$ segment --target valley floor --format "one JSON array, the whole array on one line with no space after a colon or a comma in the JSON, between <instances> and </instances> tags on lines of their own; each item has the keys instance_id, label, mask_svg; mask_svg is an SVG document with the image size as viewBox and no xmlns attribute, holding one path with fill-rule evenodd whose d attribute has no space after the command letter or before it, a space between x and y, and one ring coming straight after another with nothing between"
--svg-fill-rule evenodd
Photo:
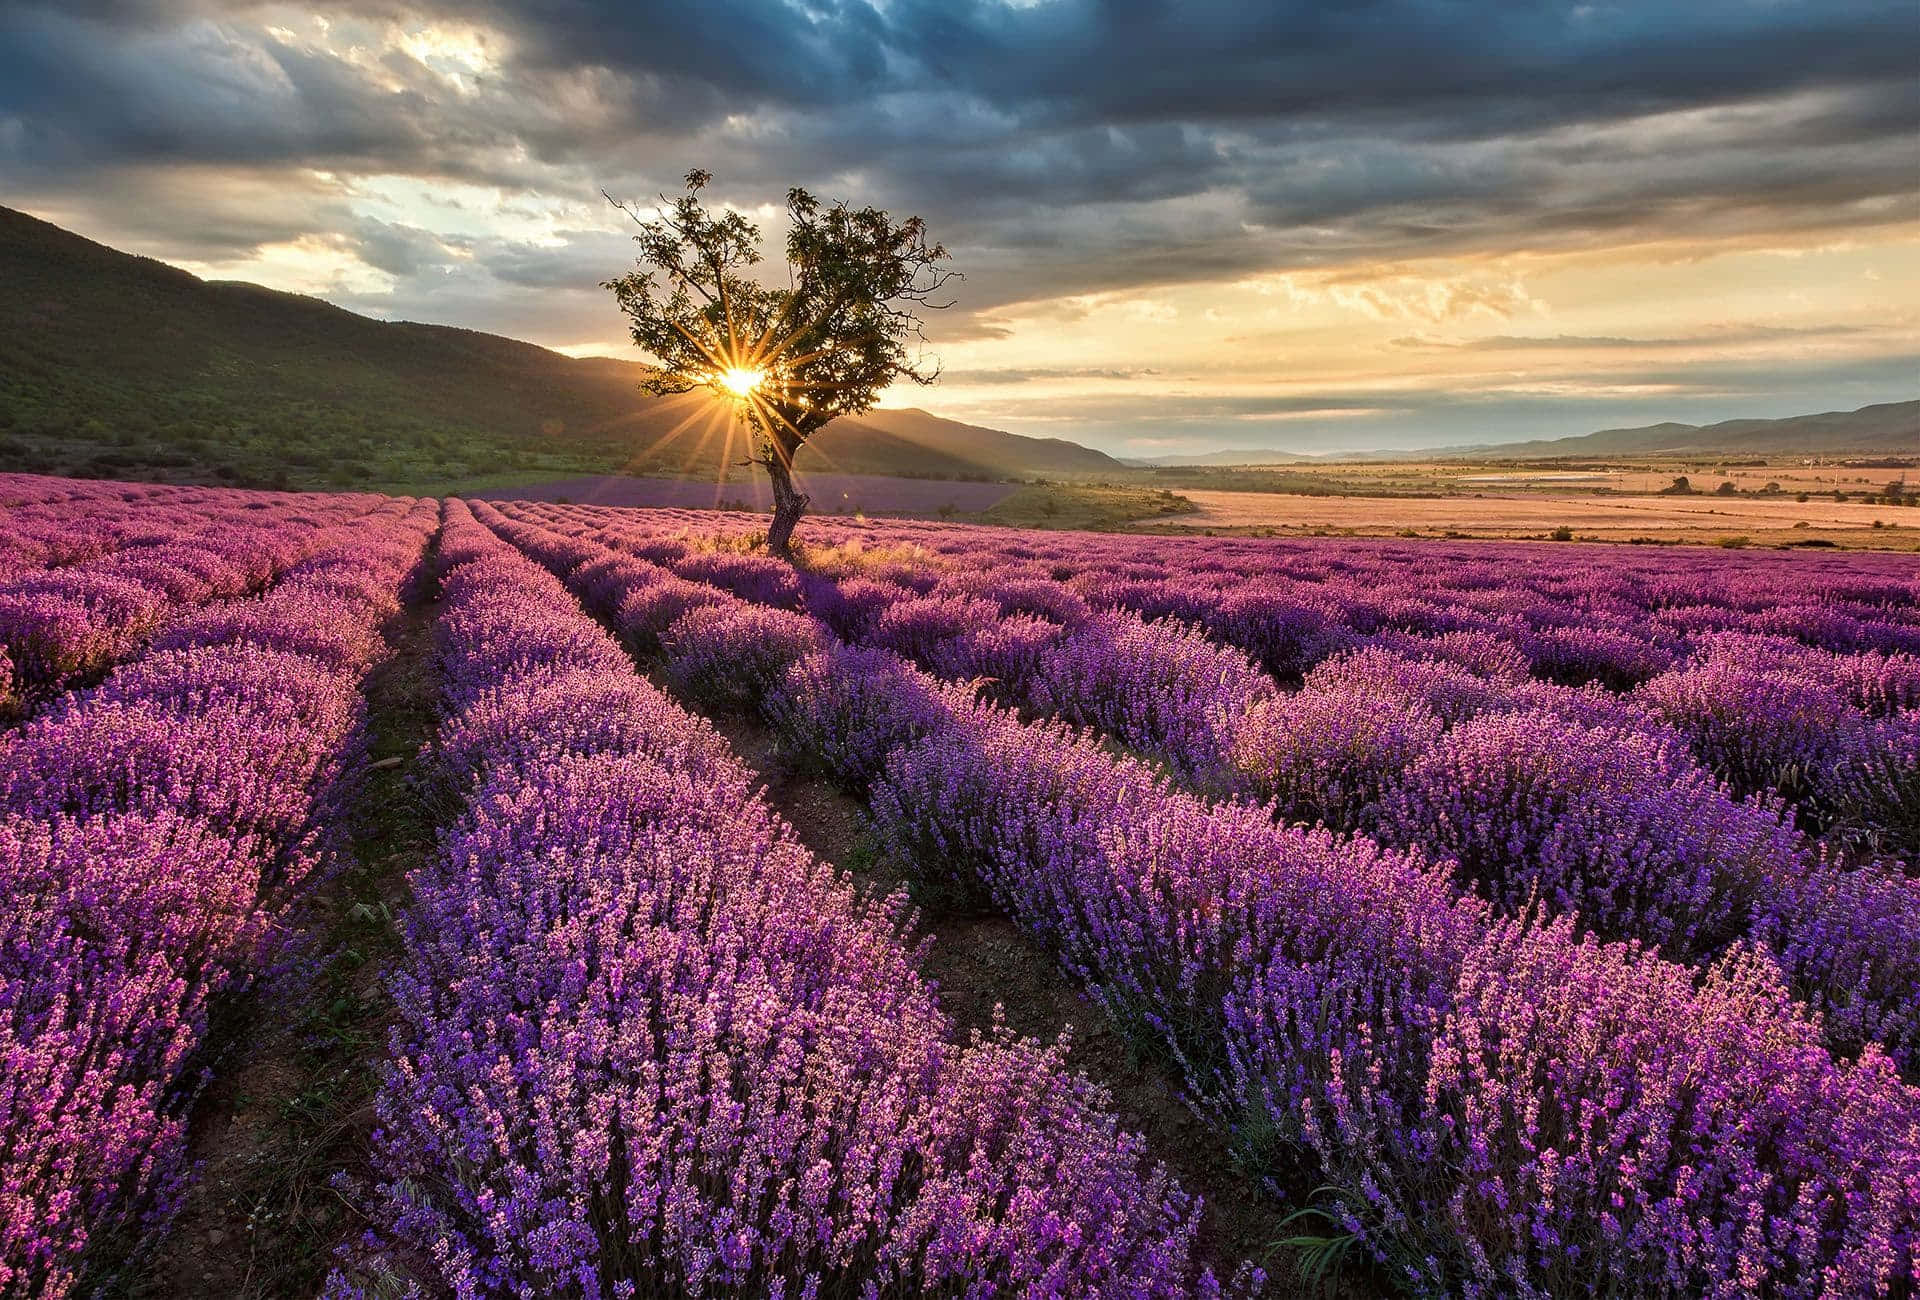
<instances>
[{"instance_id":1,"label":"valley floor","mask_svg":"<svg viewBox=\"0 0 1920 1300\"><path fill-rule=\"evenodd\" d=\"M1844 547L1909 550L1920 546L1920 510L1815 497L1803 503L1791 497L1554 494L1541 493L1382 498L1181 489L1197 510L1170 522L1179 529L1332 531L1368 535L1396 534L1409 528L1421 533L1514 538L1545 535L1566 527L1582 540L1624 541L1634 539L1711 544L1739 536L1761 545L1824 540ZM1149 515L1135 522L1155 525L1169 522Z\"/></svg>"}]
</instances>

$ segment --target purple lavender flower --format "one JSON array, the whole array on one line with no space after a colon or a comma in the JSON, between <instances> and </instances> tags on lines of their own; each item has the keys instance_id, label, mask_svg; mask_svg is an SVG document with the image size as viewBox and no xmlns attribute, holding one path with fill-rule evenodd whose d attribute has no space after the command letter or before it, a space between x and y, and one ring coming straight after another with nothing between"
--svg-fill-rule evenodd
<instances>
[{"instance_id":1,"label":"purple lavender flower","mask_svg":"<svg viewBox=\"0 0 1920 1300\"><path fill-rule=\"evenodd\" d=\"M1881 598L1880 560L1851 558L1788 571L1776 561L1626 552L1564 571L1542 567L1539 548L1046 539L920 524L887 524L861 535L904 538L983 574L951 586L993 601L995 567L1025 583L1042 556L1095 607L1186 612L1213 637L1256 650L1271 671L1307 676L1304 691L1260 704L1253 716L1300 709L1299 739L1336 738L1380 698L1407 713L1414 742L1364 766L1374 820L1407 826L1407 850L1276 826L1268 807L1206 804L1084 734L977 705L905 665L790 636L769 657L785 674L760 705L783 735L812 746L848 720L829 765L871 785L871 807L886 850L1005 911L1049 948L1123 1026L1166 1053L1194 1101L1279 1188L1339 1187L1335 1211L1381 1265L1416 1290L1492 1296L1563 1294L1596 1284L1623 1294L1869 1294L1910 1284L1920 1192L1920 1111L1880 1044L1910 1060L1899 990L1913 968L1897 877L1816 862L1768 803L1737 803L1690 759L1681 738L1637 696L1518 679L1512 646L1532 638L1591 653L1573 677L1626 683L1688 651L1680 637L1741 628L1825 582L1827 611L1794 624L1809 637L1894 640L1897 615L1844 604ZM895 615L911 598L881 590L857 613L810 587L804 601L851 635L886 634L922 663L958 677L990 641L966 621L989 617L951 594ZM1091 663L1045 706L1057 715L1097 709L1109 731L1152 717ZM1503 921L1425 853L1452 838L1516 919ZM632 546L645 545L650 516L572 509L550 516ZM1659 941L1710 968L1580 936L1583 927ZM1404 668L1380 655L1335 659L1368 639L1429 663ZM1032 641L1036 684L1072 638ZM1904 753L1898 717L1868 733L1881 752ZM1545 922L1525 913L1549 894L1569 915ZM857 666L874 670L856 691L842 679Z\"/></svg>"},{"instance_id":2,"label":"purple lavender flower","mask_svg":"<svg viewBox=\"0 0 1920 1300\"><path fill-rule=\"evenodd\" d=\"M1831 683L1791 673L1743 669L1720 659L1663 674L1643 686L1637 697L1686 739L1698 757L1743 796L1776 795L1803 806L1820 825L1848 798L1847 782L1865 760L1872 739L1866 719Z\"/></svg>"},{"instance_id":3,"label":"purple lavender flower","mask_svg":"<svg viewBox=\"0 0 1920 1300\"><path fill-rule=\"evenodd\" d=\"M1738 804L1673 746L1638 732L1581 726L1539 713L1502 713L1461 723L1410 765L1380 805L1377 829L1382 838L1451 859L1502 908L1515 912L1537 898L1557 912L1577 912L1581 922L1609 938L1637 937L1683 962L1715 953L1746 931L1774 876L1803 869L1795 838L1776 813L1764 807Z\"/></svg>"},{"instance_id":4,"label":"purple lavender flower","mask_svg":"<svg viewBox=\"0 0 1920 1300\"><path fill-rule=\"evenodd\" d=\"M299 619L317 616L334 628L374 627L395 608L391 596L420 554L436 511L427 505L364 502L363 519L302 541L313 565L244 607L276 615L243 620L217 641L158 651L71 695L0 742L0 887L15 904L0 927L0 1197L0 1291L59 1296L76 1286L89 1244L103 1234L155 1234L178 1204L186 1176L186 1111L205 1076L196 1063L216 1000L239 993L283 951L300 901L324 866L333 801L361 744L358 678L380 646L375 637L355 659L283 649ZM362 594L316 597L304 584L326 585L328 554L372 579ZM250 583L262 563L286 567L297 555L269 548L240 565Z\"/></svg>"},{"instance_id":5,"label":"purple lavender flower","mask_svg":"<svg viewBox=\"0 0 1920 1300\"><path fill-rule=\"evenodd\" d=\"M450 576L441 656L454 706L440 749L470 793L438 856L415 876L392 1068L379 1096L380 1234L357 1268L369 1280L407 1270L435 1289L632 1294L632 1287L812 1294L820 1290L1185 1294L1214 1287L1188 1260L1195 1207L1113 1122L1097 1089L1064 1071L1060 1054L998 1034L957 1046L906 941L903 900L870 898L798 845L696 722L658 728L644 753L580 715L618 689L595 672L500 652L475 612L523 602L547 610L551 635L581 644L597 631L580 611L559 606L548 575L490 550L456 510L447 529L465 563ZM754 650L755 617L779 634L780 611L723 605L686 614L666 638L685 670L734 689L731 647ZM629 672L627 691L638 713L658 719L674 707ZM359 1283L343 1273L329 1293L358 1294ZM818 650L794 645L794 666Z\"/></svg>"}]
</instances>

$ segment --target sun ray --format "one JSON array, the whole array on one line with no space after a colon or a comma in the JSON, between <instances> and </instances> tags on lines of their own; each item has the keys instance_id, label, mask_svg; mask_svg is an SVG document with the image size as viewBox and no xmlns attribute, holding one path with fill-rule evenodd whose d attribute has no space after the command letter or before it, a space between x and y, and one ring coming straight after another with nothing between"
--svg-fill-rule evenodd
<instances>
[{"instance_id":1,"label":"sun ray","mask_svg":"<svg viewBox=\"0 0 1920 1300\"><path fill-rule=\"evenodd\" d=\"M783 300L780 310L769 322L766 328L751 349L751 356L756 364L773 359L774 354L768 352L768 343L777 329L784 325L798 299L798 294L789 292Z\"/></svg>"},{"instance_id":2,"label":"sun ray","mask_svg":"<svg viewBox=\"0 0 1920 1300\"><path fill-rule=\"evenodd\" d=\"M809 331L824 324L828 316L840 306L840 302L836 300L824 311L817 314L787 334L767 355L768 361L781 360L787 349ZM805 355L810 358L836 349L827 347ZM800 364L795 358L786 358L786 365Z\"/></svg>"},{"instance_id":3,"label":"sun ray","mask_svg":"<svg viewBox=\"0 0 1920 1300\"><path fill-rule=\"evenodd\" d=\"M715 484L714 505L717 509L724 498L727 480L732 464L732 447L738 421L730 415L725 421L725 435Z\"/></svg>"},{"instance_id":4,"label":"sun ray","mask_svg":"<svg viewBox=\"0 0 1920 1300\"><path fill-rule=\"evenodd\" d=\"M712 407L697 406L667 432L643 449L643 453L658 454L670 446L691 428L695 422L704 419L710 421L713 414ZM635 460L637 461L640 453L636 453Z\"/></svg>"},{"instance_id":5,"label":"sun ray","mask_svg":"<svg viewBox=\"0 0 1920 1300\"><path fill-rule=\"evenodd\" d=\"M776 418L803 443L807 436L782 412L757 394L752 394L750 399L763 420L770 415ZM782 453L784 458L791 460ZM769 420L768 425L770 430L771 425Z\"/></svg>"},{"instance_id":6,"label":"sun ray","mask_svg":"<svg viewBox=\"0 0 1920 1300\"><path fill-rule=\"evenodd\" d=\"M727 278L723 268L716 265L715 269L720 298L720 302L727 332L727 351L729 356L738 358L740 354L739 339L727 286Z\"/></svg>"},{"instance_id":7,"label":"sun ray","mask_svg":"<svg viewBox=\"0 0 1920 1300\"><path fill-rule=\"evenodd\" d=\"M716 368L724 368L725 362L721 355L683 326L677 321L670 321L671 326L683 337L696 348L700 355Z\"/></svg>"},{"instance_id":8,"label":"sun ray","mask_svg":"<svg viewBox=\"0 0 1920 1300\"><path fill-rule=\"evenodd\" d=\"M790 367L801 365L813 360L839 352L850 350L850 345L864 340L867 336L856 336L856 337L789 358L784 358L784 364Z\"/></svg>"}]
</instances>

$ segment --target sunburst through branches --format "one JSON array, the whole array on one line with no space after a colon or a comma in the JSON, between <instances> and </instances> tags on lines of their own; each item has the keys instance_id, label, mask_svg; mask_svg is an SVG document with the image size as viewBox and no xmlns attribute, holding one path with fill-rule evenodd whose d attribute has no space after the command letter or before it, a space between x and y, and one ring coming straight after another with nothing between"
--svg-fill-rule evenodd
<instances>
[{"instance_id":1,"label":"sunburst through branches","mask_svg":"<svg viewBox=\"0 0 1920 1300\"><path fill-rule=\"evenodd\" d=\"M787 194L786 286L768 284L748 272L762 260L759 229L736 210L708 207L699 193L712 177L698 170L688 173L686 193L674 200L662 196L659 215L648 220L616 201L639 225L640 269L607 283L629 320L634 342L656 360L643 387L657 396L705 389L726 400L749 427L757 450L748 462L766 468L776 504L768 536L768 549L782 556L807 500L792 485L793 457L810 436L836 417L870 410L881 392L898 380L930 385L938 376L938 363L926 356L919 309L953 305L933 298L957 274L944 266L945 248L929 241L919 217L896 222L882 209L822 204L802 188Z\"/></svg>"}]
</instances>

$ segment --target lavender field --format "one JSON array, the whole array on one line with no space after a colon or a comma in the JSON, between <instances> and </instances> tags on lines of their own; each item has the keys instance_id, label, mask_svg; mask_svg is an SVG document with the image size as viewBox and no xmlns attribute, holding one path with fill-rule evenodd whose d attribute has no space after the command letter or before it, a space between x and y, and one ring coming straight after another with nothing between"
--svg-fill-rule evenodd
<instances>
[{"instance_id":1,"label":"lavender field","mask_svg":"<svg viewBox=\"0 0 1920 1300\"><path fill-rule=\"evenodd\" d=\"M1323 1265L1339 1295L1909 1296L1920 1286L1920 575L1911 556L1484 543L1128 537L829 518L803 524L794 566L753 549L763 517L702 510L270 493L0 476L0 963L0 1294L212 1293L178 1262L209 1216L224 1082L275 1048L274 1025L332 968L343 898L385 927L384 946L355 941L372 1027L351 1040L368 1102L337 1130L300 1224L315 1261L281 1292L346 1296L1300 1295ZM1157 1137L1075 1046L965 1019L937 975L942 915L995 918L1034 964L1180 1108L1204 1160ZM843 803L858 832L830 841L769 791L776 758ZM421 743L397 749L377 681L401 663L421 681ZM1284 1227L1249 1249L1217 1219L1230 1179ZM391 797L426 827L420 853L390 852Z\"/></svg>"},{"instance_id":2,"label":"lavender field","mask_svg":"<svg viewBox=\"0 0 1920 1300\"><path fill-rule=\"evenodd\" d=\"M699 479L603 475L570 478L517 488L473 494L480 499L566 501L603 506L700 509L732 504L765 511L771 503L770 489L762 476L722 483ZM930 514L942 511L972 513L988 509L1017 490L1009 483L913 478L883 475L803 472L796 474L797 484L823 512L852 515L860 512Z\"/></svg>"}]
</instances>

